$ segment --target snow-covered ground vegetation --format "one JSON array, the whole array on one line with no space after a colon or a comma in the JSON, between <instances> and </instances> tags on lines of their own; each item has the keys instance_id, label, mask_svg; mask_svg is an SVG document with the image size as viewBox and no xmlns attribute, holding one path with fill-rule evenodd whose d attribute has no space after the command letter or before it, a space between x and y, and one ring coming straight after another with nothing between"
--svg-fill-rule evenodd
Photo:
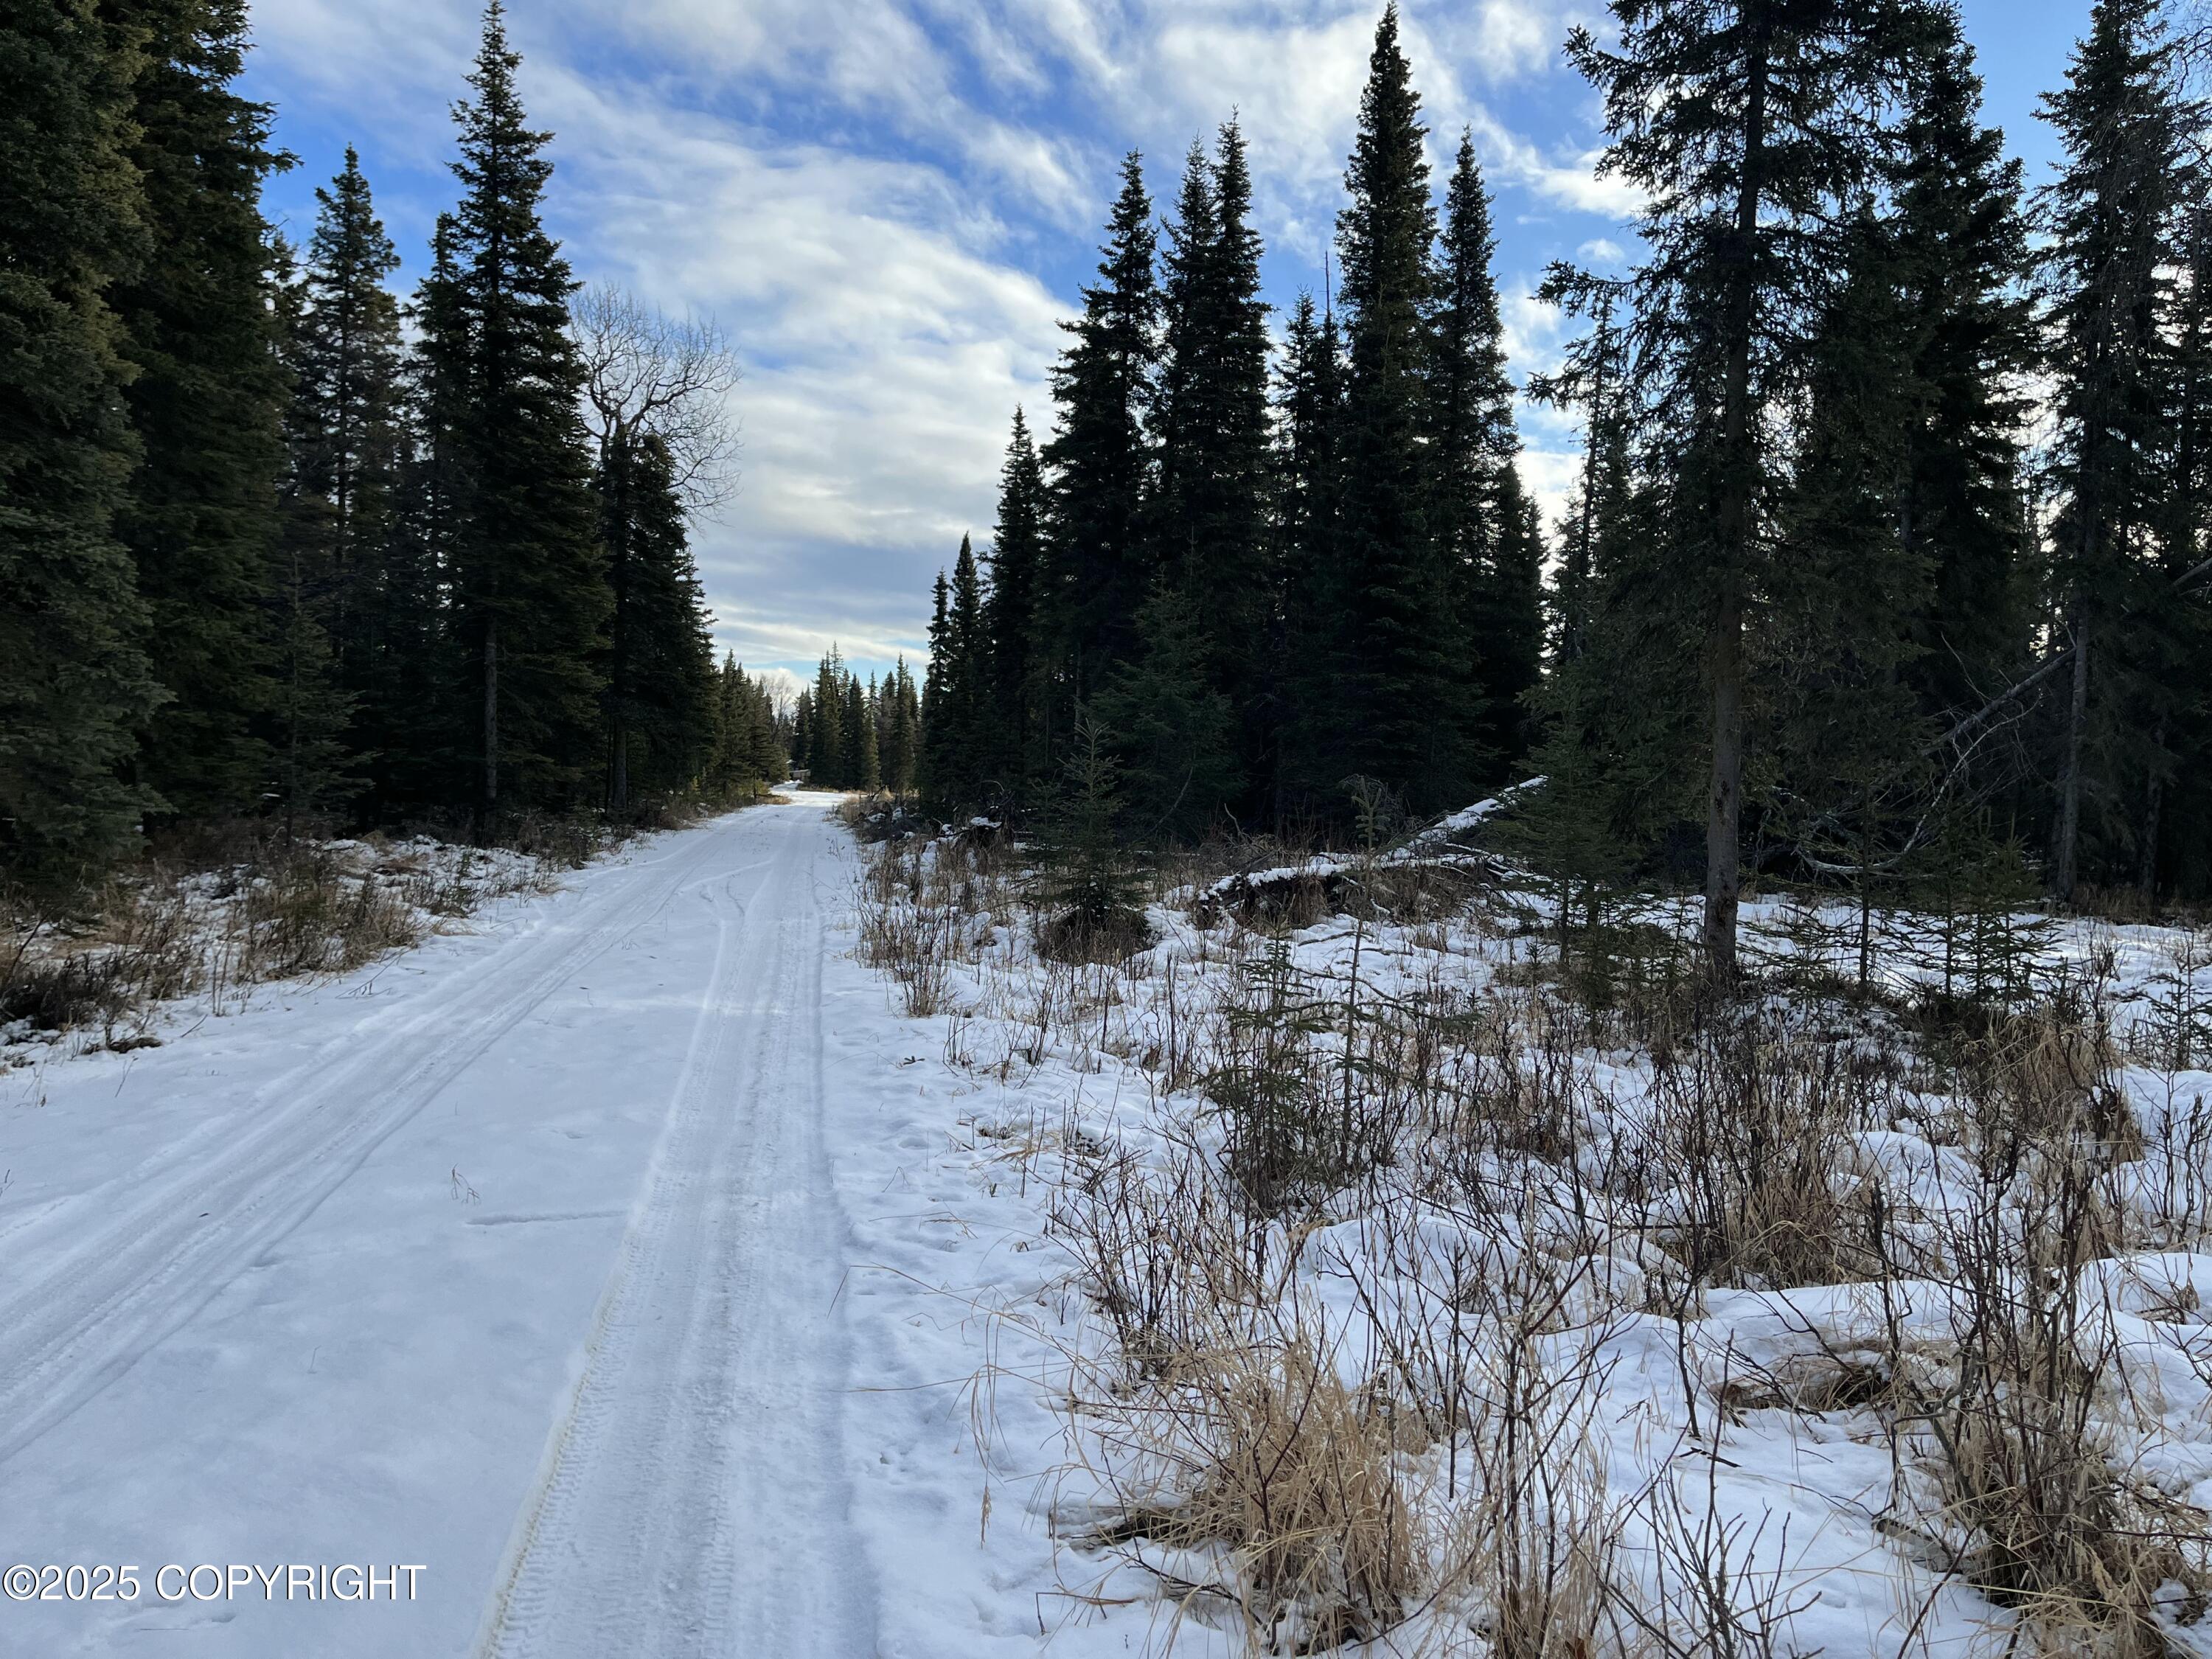
<instances>
[{"instance_id":1,"label":"snow-covered ground vegetation","mask_svg":"<svg viewBox=\"0 0 2212 1659\"><path fill-rule=\"evenodd\" d=\"M2212 1653L2212 933L1962 908L1952 915L1862 914L1771 896L1747 908L1757 988L1723 1003L1699 993L1686 907L1623 895L1571 913L1503 859L1463 846L1480 814L1414 856L1188 862L1150 877L1140 926L1088 934L1060 926L1057 882L980 824L944 839L896 836L872 847L858 896L860 953L889 976L893 1006L941 1036L978 1217L990 1215L997 1271L965 1282L993 1334L974 1415L993 1485L1029 1483L1040 1624L1079 1650L1166 1652L1709 1656Z\"/></svg>"},{"instance_id":2,"label":"snow-covered ground vegetation","mask_svg":"<svg viewBox=\"0 0 2212 1659\"><path fill-rule=\"evenodd\" d=\"M482 903L515 894L548 891L562 870L579 866L599 849L599 839L560 825L507 848L456 845L425 836L331 840L252 836L180 859L152 860L113 876L96 890L61 896L0 895L0 1069L65 1052L151 1046L179 1019L234 1012L258 985L347 972L435 932L457 927Z\"/></svg>"}]
</instances>

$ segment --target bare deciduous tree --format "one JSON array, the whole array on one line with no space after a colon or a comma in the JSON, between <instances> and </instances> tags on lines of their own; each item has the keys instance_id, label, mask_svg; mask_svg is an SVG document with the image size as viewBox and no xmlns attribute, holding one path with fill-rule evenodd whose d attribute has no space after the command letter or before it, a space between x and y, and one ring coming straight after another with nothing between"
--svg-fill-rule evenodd
<instances>
[{"instance_id":1,"label":"bare deciduous tree","mask_svg":"<svg viewBox=\"0 0 2212 1659\"><path fill-rule=\"evenodd\" d=\"M651 434L665 442L674 464L675 481L687 511L695 517L711 514L735 495L738 441L728 400L741 374L727 335L712 318L673 318L614 285L597 284L582 292L573 309L573 328L585 368L587 418L603 459L618 435Z\"/></svg>"}]
</instances>

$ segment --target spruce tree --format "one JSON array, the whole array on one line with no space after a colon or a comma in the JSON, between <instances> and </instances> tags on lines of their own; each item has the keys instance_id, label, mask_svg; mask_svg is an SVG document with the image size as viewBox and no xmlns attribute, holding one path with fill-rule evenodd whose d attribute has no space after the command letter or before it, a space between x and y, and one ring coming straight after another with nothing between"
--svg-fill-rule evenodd
<instances>
[{"instance_id":1,"label":"spruce tree","mask_svg":"<svg viewBox=\"0 0 2212 1659\"><path fill-rule=\"evenodd\" d=\"M1236 757L1237 710L1208 672L1212 643L1196 603L1164 579L1158 583L1139 615L1140 654L1118 668L1114 681L1091 711L1097 727L1119 761L1127 830L1145 842L1190 842L1219 822L1243 787Z\"/></svg>"},{"instance_id":2,"label":"spruce tree","mask_svg":"<svg viewBox=\"0 0 2212 1659\"><path fill-rule=\"evenodd\" d=\"M1053 392L1060 414L1060 429L1042 457L1052 478L1049 576L1042 607L1055 656L1046 737L1065 732L1073 708L1100 690L1135 649L1135 617L1152 576L1144 515L1153 469L1149 433L1159 352L1159 307L1152 205L1144 185L1140 155L1132 153L1125 161L1097 283L1083 289L1084 314L1066 327L1073 338L1053 370Z\"/></svg>"},{"instance_id":3,"label":"spruce tree","mask_svg":"<svg viewBox=\"0 0 2212 1659\"><path fill-rule=\"evenodd\" d=\"M951 631L949 611L949 583L940 568L933 588L933 614L927 634L930 660L919 701L916 787L925 805L933 810L943 811L948 786L953 786L955 768L951 754L951 722L947 716L948 673L952 658Z\"/></svg>"},{"instance_id":4,"label":"spruce tree","mask_svg":"<svg viewBox=\"0 0 2212 1659\"><path fill-rule=\"evenodd\" d=\"M885 693L889 707L880 762L884 787L897 795L909 794L915 790L919 721L919 710L914 680L902 656Z\"/></svg>"},{"instance_id":5,"label":"spruce tree","mask_svg":"<svg viewBox=\"0 0 2212 1659\"><path fill-rule=\"evenodd\" d=\"M140 444L140 462L117 526L136 560L138 590L149 608L157 672L170 693L148 725L137 775L186 816L243 812L258 808L275 779L269 724L278 711L278 483L283 464L282 422L289 391L279 349L271 234L259 207L263 180L286 162L270 143L270 110L236 92L247 46L244 0L111 0L100 15L136 48L129 157L141 177L147 256L108 291L132 371L126 399Z\"/></svg>"},{"instance_id":6,"label":"spruce tree","mask_svg":"<svg viewBox=\"0 0 2212 1659\"><path fill-rule=\"evenodd\" d=\"M619 813L628 808L634 789L665 794L684 792L705 768L712 740L714 686L711 634L703 595L689 546L673 460L664 440L650 434L619 434L609 446L597 483L612 603L605 665L608 743L608 805Z\"/></svg>"},{"instance_id":7,"label":"spruce tree","mask_svg":"<svg viewBox=\"0 0 2212 1659\"><path fill-rule=\"evenodd\" d=\"M577 404L584 376L567 328L568 300L576 285L539 215L552 165L544 154L550 136L528 128L514 80L521 59L507 42L502 7L492 0L470 84L474 95L456 106L461 155L453 166L464 198L442 233L442 258L418 307L436 386L428 402L437 426L428 441L447 455L454 500L450 572L455 626L470 659L476 808L483 823L516 806L574 805L599 776L602 680L598 663L610 603L590 483L591 458Z\"/></svg>"},{"instance_id":8,"label":"spruce tree","mask_svg":"<svg viewBox=\"0 0 2212 1659\"><path fill-rule=\"evenodd\" d=\"M1188 164L1166 263L1164 349L1158 414L1158 487L1153 520L1158 544L1157 571L1188 598L1204 641L1196 671L1235 714L1215 763L1230 774L1255 767L1273 738L1268 566L1270 463L1267 307L1260 296L1260 238L1250 224L1251 185L1243 135L1233 121L1222 128L1212 158L1194 144Z\"/></svg>"},{"instance_id":9,"label":"spruce tree","mask_svg":"<svg viewBox=\"0 0 2212 1659\"><path fill-rule=\"evenodd\" d=\"M1498 781L1528 750L1522 699L1537 680L1540 657L1540 548L1531 548L1516 463L1519 447L1506 368L1500 307L1492 264L1495 246L1488 198L1469 134L1463 134L1448 187L1439 258L1427 435L1433 472L1432 528L1449 571L1478 693L1466 735L1469 754L1486 781Z\"/></svg>"},{"instance_id":10,"label":"spruce tree","mask_svg":"<svg viewBox=\"0 0 2212 1659\"><path fill-rule=\"evenodd\" d=\"M1349 641L1340 624L1347 599L1341 573L1334 556L1341 483L1338 451L1342 423L1341 346L1332 313L1318 315L1310 294L1302 294L1290 319L1278 398L1276 549L1271 586L1274 612L1275 696L1281 707L1280 733L1268 763L1272 815L1279 828L1295 805L1320 799L1351 769L1335 703L1349 665Z\"/></svg>"},{"instance_id":11,"label":"spruce tree","mask_svg":"<svg viewBox=\"0 0 2212 1659\"><path fill-rule=\"evenodd\" d=\"M121 330L103 295L146 255L137 173L127 155L136 58L114 43L90 0L13 8L0 25L0 878L52 880L94 872L131 845L141 810L158 803L119 776L160 695L143 647L148 617L113 520L137 453L125 416Z\"/></svg>"},{"instance_id":12,"label":"spruce tree","mask_svg":"<svg viewBox=\"0 0 2212 1659\"><path fill-rule=\"evenodd\" d=\"M2212 887L2212 604L2201 586L2151 607L2133 631L2144 694L2140 719L2146 740L2135 874L2137 887L2148 904L2172 886L2201 897ZM2157 575L2170 592L2202 563L2208 506L2212 506L2212 210L2200 199L2189 204L2179 246L2179 280L2166 332L2171 343L2163 368Z\"/></svg>"},{"instance_id":13,"label":"spruce tree","mask_svg":"<svg viewBox=\"0 0 2212 1659\"><path fill-rule=\"evenodd\" d=\"M2062 734L2051 884L2056 896L2070 900L2077 884L2089 772L2100 763L2090 726L2100 712L2107 733L2125 725L2118 695L2092 702L2100 668L2121 668L2114 637L2121 615L2140 604L2154 551L2151 532L2157 515L2160 337L2175 213L2184 190L2180 151L2193 114L2180 98L2173 44L2166 33L2157 0L2100 0L2069 68L2066 88L2045 96L2042 114L2057 130L2068 159L2045 199L2057 389L2059 467L2065 497L2053 532L2056 558L2051 578L2073 655Z\"/></svg>"},{"instance_id":14,"label":"spruce tree","mask_svg":"<svg viewBox=\"0 0 2212 1659\"><path fill-rule=\"evenodd\" d=\"M813 723L813 701L811 689L802 688L794 699L790 749L792 763L795 769L806 773L809 784L814 783L812 773L813 754L812 733Z\"/></svg>"},{"instance_id":15,"label":"spruce tree","mask_svg":"<svg viewBox=\"0 0 2212 1659\"><path fill-rule=\"evenodd\" d=\"M1626 514L1630 485L1628 442L1630 434L1627 347L1619 319L1627 285L1560 264L1553 264L1538 292L1539 301L1592 324L1590 333L1570 343L1558 372L1531 377L1529 393L1536 401L1582 410L1585 426L1583 465L1552 594L1551 647L1554 661L1563 667L1578 660L1585 648L1598 593Z\"/></svg>"},{"instance_id":16,"label":"spruce tree","mask_svg":"<svg viewBox=\"0 0 2212 1659\"><path fill-rule=\"evenodd\" d=\"M1005 794L1000 781L990 775L982 763L988 747L989 712L987 701L988 642L983 619L983 598L979 569L969 538L963 537L951 577L947 621L945 695L940 702L941 717L948 726L941 786L957 805L999 805Z\"/></svg>"},{"instance_id":17,"label":"spruce tree","mask_svg":"<svg viewBox=\"0 0 2212 1659\"><path fill-rule=\"evenodd\" d=\"M1611 0L1620 44L1612 50L1583 27L1570 36L1568 56L1603 94L1610 142L1604 166L1646 193L1642 229L1650 255L1635 280L1645 403L1652 416L1653 470L1667 480L1666 525L1643 589L1677 635L1674 649L1700 654L1710 694L1704 949L1710 974L1723 983L1735 979L1746 750L1747 628L1771 549L1771 496L1780 468L1770 417L1802 384L1806 366L1800 325L1835 281L1851 216L1885 159L1869 116L1893 101L1929 40L1924 7L1861 8L1837 0Z\"/></svg>"},{"instance_id":18,"label":"spruce tree","mask_svg":"<svg viewBox=\"0 0 2212 1659\"><path fill-rule=\"evenodd\" d=\"M987 703L989 710L987 764L1008 791L1019 799L1047 763L1042 746L1049 642L1042 634L1041 599L1048 554L1044 538L1048 503L1040 461L1022 411L1018 407L1001 479L995 538L989 557L989 582L981 619L988 659ZM908 775L885 757L887 779Z\"/></svg>"},{"instance_id":19,"label":"spruce tree","mask_svg":"<svg viewBox=\"0 0 2212 1659\"><path fill-rule=\"evenodd\" d=\"M286 544L292 584L308 592L331 652L336 690L351 707L347 743L371 784L373 803L386 811L409 792L402 780L434 741L424 702L440 672L433 645L438 621L436 592L404 531L408 457L405 362L398 301L386 285L399 260L375 209L356 151L349 146L343 168L328 188L318 188L319 216L306 255L289 359L296 381L290 414Z\"/></svg>"},{"instance_id":20,"label":"spruce tree","mask_svg":"<svg viewBox=\"0 0 2212 1659\"><path fill-rule=\"evenodd\" d=\"M1754 783L1769 838L1796 848L1802 869L1844 881L1861 896L1863 916L1877 882L1903 876L1936 806L1927 721L1905 670L1921 652L1914 638L1936 596L1935 561L1910 535L1901 504L1911 497L1918 384L1915 373L1917 322L1900 273L1893 227L1878 222L1863 213L1849 254L1848 276L1813 333L1795 467L1777 505L1778 555L1765 587L1768 622L1753 641L1752 721L1769 760Z\"/></svg>"},{"instance_id":21,"label":"spruce tree","mask_svg":"<svg viewBox=\"0 0 2212 1659\"><path fill-rule=\"evenodd\" d=\"M1428 322L1437 283L1431 254L1437 230L1418 95L1400 41L1400 16L1393 0L1378 27L1346 185L1351 199L1337 224L1348 362L1340 439L1341 485L1334 559L1342 567L1340 659L1347 667L1335 708L1341 746L1357 771L1380 780L1419 810L1463 804L1470 780L1464 724L1447 713L1463 705L1457 686L1469 654L1448 561L1432 523L1431 471L1425 448Z\"/></svg>"},{"instance_id":22,"label":"spruce tree","mask_svg":"<svg viewBox=\"0 0 2212 1659\"><path fill-rule=\"evenodd\" d=\"M1966 711L2018 674L2027 652L2029 585L2020 557L2027 536L2017 481L2027 408L2023 385L2038 356L2026 281L2029 268L2021 163L2005 157L2003 133L1981 123L1981 81L1948 14L1937 16L1941 50L1932 55L1899 131L1888 234L1904 301L1899 322L1912 340L1913 401L1901 414L1911 423L1910 483L1901 516L1906 543L1931 562L1933 590L1912 635L1918 650L1904 671L1929 712Z\"/></svg>"},{"instance_id":23,"label":"spruce tree","mask_svg":"<svg viewBox=\"0 0 2212 1659\"><path fill-rule=\"evenodd\" d=\"M844 714L844 683L847 677L839 652L834 645L819 664L812 692L807 747L810 783L819 789L842 790L850 787L850 757L846 744Z\"/></svg>"},{"instance_id":24,"label":"spruce tree","mask_svg":"<svg viewBox=\"0 0 2212 1659\"><path fill-rule=\"evenodd\" d=\"M850 756L849 779L851 787L872 792L883 787L873 707L875 691L872 682L865 687L857 676L848 677L846 690L847 741Z\"/></svg>"}]
</instances>

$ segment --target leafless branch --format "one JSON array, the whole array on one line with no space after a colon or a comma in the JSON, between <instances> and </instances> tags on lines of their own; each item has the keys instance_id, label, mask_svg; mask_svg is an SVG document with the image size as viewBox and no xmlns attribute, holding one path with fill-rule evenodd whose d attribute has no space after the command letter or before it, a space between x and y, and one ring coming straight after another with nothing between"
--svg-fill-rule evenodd
<instances>
[{"instance_id":1,"label":"leafless branch","mask_svg":"<svg viewBox=\"0 0 2212 1659\"><path fill-rule=\"evenodd\" d=\"M618 434L653 434L666 445L674 465L676 485L688 512L695 517L709 516L732 499L737 489L738 438L728 403L741 375L728 335L710 318L672 318L621 289L600 283L583 291L573 309L573 327L586 372L586 417L603 458Z\"/></svg>"}]
</instances>

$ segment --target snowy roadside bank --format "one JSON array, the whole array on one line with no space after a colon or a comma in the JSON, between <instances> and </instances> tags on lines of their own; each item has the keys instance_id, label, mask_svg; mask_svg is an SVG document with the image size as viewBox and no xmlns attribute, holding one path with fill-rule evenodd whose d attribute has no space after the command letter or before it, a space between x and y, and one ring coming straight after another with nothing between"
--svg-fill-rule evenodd
<instances>
[{"instance_id":1,"label":"snowy roadside bank","mask_svg":"<svg viewBox=\"0 0 2212 1659\"><path fill-rule=\"evenodd\" d=\"M1282 1653L1340 1644L1379 1653L1766 1651L1968 1653L2023 1640L2052 1651L2200 1650L2212 1491L2210 1073L2157 1063L2183 935L2073 926L2039 943L2056 993L1972 1041L1916 1037L1881 1008L1780 994L1725 1030L1699 1028L1659 993L1606 1009L1577 1005L1547 964L1542 900L1511 892L1470 909L1246 931L1203 903L1152 906L1153 945L1123 963L1043 958L1011 871L970 846L879 849L861 920L908 1024L913 1105L895 1121L913 1209L855 1225L915 1256L934 1231L942 1353L940 1436L965 1426L986 1454L966 1516L1000 1591L972 1616L1060 1652Z\"/></svg>"}]
</instances>

